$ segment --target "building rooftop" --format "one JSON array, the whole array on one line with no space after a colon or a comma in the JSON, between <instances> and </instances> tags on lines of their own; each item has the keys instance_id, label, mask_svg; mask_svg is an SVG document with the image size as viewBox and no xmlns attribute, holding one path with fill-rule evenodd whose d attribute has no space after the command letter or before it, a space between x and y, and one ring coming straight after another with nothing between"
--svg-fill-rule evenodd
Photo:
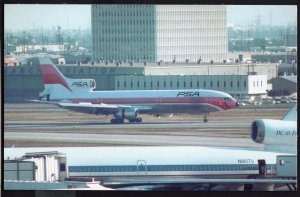
<instances>
[{"instance_id":1,"label":"building rooftop","mask_svg":"<svg viewBox=\"0 0 300 197\"><path fill-rule=\"evenodd\" d=\"M293 75L291 76L280 76L280 78L282 78L292 82L297 83L297 75Z\"/></svg>"},{"instance_id":2,"label":"building rooftop","mask_svg":"<svg viewBox=\"0 0 300 197\"><path fill-rule=\"evenodd\" d=\"M175 62L177 63L169 62L163 62L159 64L156 62L147 62L146 65L142 62L135 62L131 65L130 62L124 62L120 64L116 65L118 64L116 62L112 63L110 62L106 64L105 62L101 62L99 63L95 62L93 66L91 63L86 64L84 63L80 64L80 66L91 66L118 67L143 67L160 68L173 67L171 68L178 67L197 67L212 66L216 66L221 67L242 65L243 66L253 66L251 65L258 66L265 66L267 65L272 66L276 66L276 64L274 63L255 63L251 64L247 63L226 63L226 64L218 62L215 62L212 64L208 62L202 62L199 64L196 62L188 62L190 63L182 62ZM65 64L61 66L79 66L76 64Z\"/></svg>"}]
</instances>

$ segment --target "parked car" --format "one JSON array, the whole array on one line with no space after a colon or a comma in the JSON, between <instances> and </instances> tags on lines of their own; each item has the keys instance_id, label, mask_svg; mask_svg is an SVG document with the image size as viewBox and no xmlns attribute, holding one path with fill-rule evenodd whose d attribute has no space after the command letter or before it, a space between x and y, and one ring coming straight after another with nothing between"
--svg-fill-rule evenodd
<instances>
[{"instance_id":1,"label":"parked car","mask_svg":"<svg viewBox=\"0 0 300 197\"><path fill-rule=\"evenodd\" d=\"M290 98L290 102L293 103L297 103L297 98Z\"/></svg>"},{"instance_id":2,"label":"parked car","mask_svg":"<svg viewBox=\"0 0 300 197\"><path fill-rule=\"evenodd\" d=\"M291 96L293 97L289 97L289 101L292 103L297 103L297 97Z\"/></svg>"},{"instance_id":3,"label":"parked car","mask_svg":"<svg viewBox=\"0 0 300 197\"><path fill-rule=\"evenodd\" d=\"M239 103L252 104L254 103L254 100L252 100L249 98L240 98L242 99L238 99L238 101Z\"/></svg>"},{"instance_id":4,"label":"parked car","mask_svg":"<svg viewBox=\"0 0 300 197\"><path fill-rule=\"evenodd\" d=\"M276 104L277 104L281 103L281 99L276 98L272 100L274 101L271 103Z\"/></svg>"},{"instance_id":5,"label":"parked car","mask_svg":"<svg viewBox=\"0 0 300 197\"><path fill-rule=\"evenodd\" d=\"M283 103L290 103L290 101L288 99L284 98L280 100L282 104Z\"/></svg>"},{"instance_id":6,"label":"parked car","mask_svg":"<svg viewBox=\"0 0 300 197\"><path fill-rule=\"evenodd\" d=\"M273 103L274 104L275 103L274 100L270 99L262 99L262 103L266 104L270 104Z\"/></svg>"}]
</instances>

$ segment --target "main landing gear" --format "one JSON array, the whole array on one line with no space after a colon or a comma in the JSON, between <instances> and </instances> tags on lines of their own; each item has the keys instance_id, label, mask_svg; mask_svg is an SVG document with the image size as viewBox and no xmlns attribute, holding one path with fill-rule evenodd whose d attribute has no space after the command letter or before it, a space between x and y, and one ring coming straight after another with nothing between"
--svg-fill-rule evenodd
<instances>
[{"instance_id":1,"label":"main landing gear","mask_svg":"<svg viewBox=\"0 0 300 197\"><path fill-rule=\"evenodd\" d=\"M124 123L124 119L120 118L116 118L118 119L111 119L110 123L111 121L111 124L123 124Z\"/></svg>"},{"instance_id":2,"label":"main landing gear","mask_svg":"<svg viewBox=\"0 0 300 197\"><path fill-rule=\"evenodd\" d=\"M138 122L136 123L142 122L142 118L137 118L133 119L129 119L129 123L131 123Z\"/></svg>"},{"instance_id":3,"label":"main landing gear","mask_svg":"<svg viewBox=\"0 0 300 197\"><path fill-rule=\"evenodd\" d=\"M123 124L125 119L121 118L114 118L116 119L111 119L111 124ZM138 123L142 122L142 118L136 118L132 119L128 119L129 123L136 123L134 122Z\"/></svg>"},{"instance_id":4,"label":"main landing gear","mask_svg":"<svg viewBox=\"0 0 300 197\"><path fill-rule=\"evenodd\" d=\"M203 122L206 122L204 123L208 122L208 117L207 119L208 113L205 113L204 115Z\"/></svg>"}]
</instances>

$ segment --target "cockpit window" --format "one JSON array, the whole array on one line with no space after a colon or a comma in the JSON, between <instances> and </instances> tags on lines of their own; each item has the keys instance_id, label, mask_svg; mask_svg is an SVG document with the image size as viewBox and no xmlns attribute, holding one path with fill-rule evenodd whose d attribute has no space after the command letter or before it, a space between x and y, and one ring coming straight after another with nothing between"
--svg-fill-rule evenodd
<instances>
[{"instance_id":1,"label":"cockpit window","mask_svg":"<svg viewBox=\"0 0 300 197\"><path fill-rule=\"evenodd\" d=\"M228 101L233 100L229 97L224 97L225 102L226 101Z\"/></svg>"}]
</instances>

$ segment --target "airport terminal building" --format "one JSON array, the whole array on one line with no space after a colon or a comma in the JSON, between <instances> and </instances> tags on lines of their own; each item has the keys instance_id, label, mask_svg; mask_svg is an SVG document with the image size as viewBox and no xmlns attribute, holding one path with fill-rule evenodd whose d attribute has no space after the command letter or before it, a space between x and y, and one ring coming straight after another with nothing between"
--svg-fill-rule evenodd
<instances>
[{"instance_id":1,"label":"airport terminal building","mask_svg":"<svg viewBox=\"0 0 300 197\"><path fill-rule=\"evenodd\" d=\"M94 60L100 59L112 61L132 61L153 62L162 61L167 62L174 61L207 62L213 61L220 62L227 58L228 49L227 36L226 5L175 5L127 4L111 5L99 4L97 5L92 5L92 26L93 48Z\"/></svg>"},{"instance_id":2,"label":"airport terminal building","mask_svg":"<svg viewBox=\"0 0 300 197\"><path fill-rule=\"evenodd\" d=\"M117 90L142 90L146 89L150 90L173 89L209 89L221 91L228 93L237 98L241 97L250 96L258 96L267 94L268 85L267 84L267 75L184 75L186 76L174 75L165 76L159 75L133 76L124 75L122 76L117 76L115 79L115 86Z\"/></svg>"},{"instance_id":3,"label":"airport terminal building","mask_svg":"<svg viewBox=\"0 0 300 197\"><path fill-rule=\"evenodd\" d=\"M219 64L183 64L163 63L159 65L150 62L146 67L143 63L131 65L127 63L121 65L100 63L93 65L67 65L69 66L58 65L58 67L65 76L74 79L95 79L96 83L95 91L108 90L147 90L180 89L209 89L223 91L228 93L237 98L241 98L251 96L259 96L267 94L267 90L271 90L270 83L272 78L277 76L277 64L261 64L257 65L241 64L227 64L229 65ZM4 68L4 102L24 102L25 99L38 99L38 94L44 90L39 63L33 61L32 66L31 63L26 66L13 66Z\"/></svg>"}]
</instances>

